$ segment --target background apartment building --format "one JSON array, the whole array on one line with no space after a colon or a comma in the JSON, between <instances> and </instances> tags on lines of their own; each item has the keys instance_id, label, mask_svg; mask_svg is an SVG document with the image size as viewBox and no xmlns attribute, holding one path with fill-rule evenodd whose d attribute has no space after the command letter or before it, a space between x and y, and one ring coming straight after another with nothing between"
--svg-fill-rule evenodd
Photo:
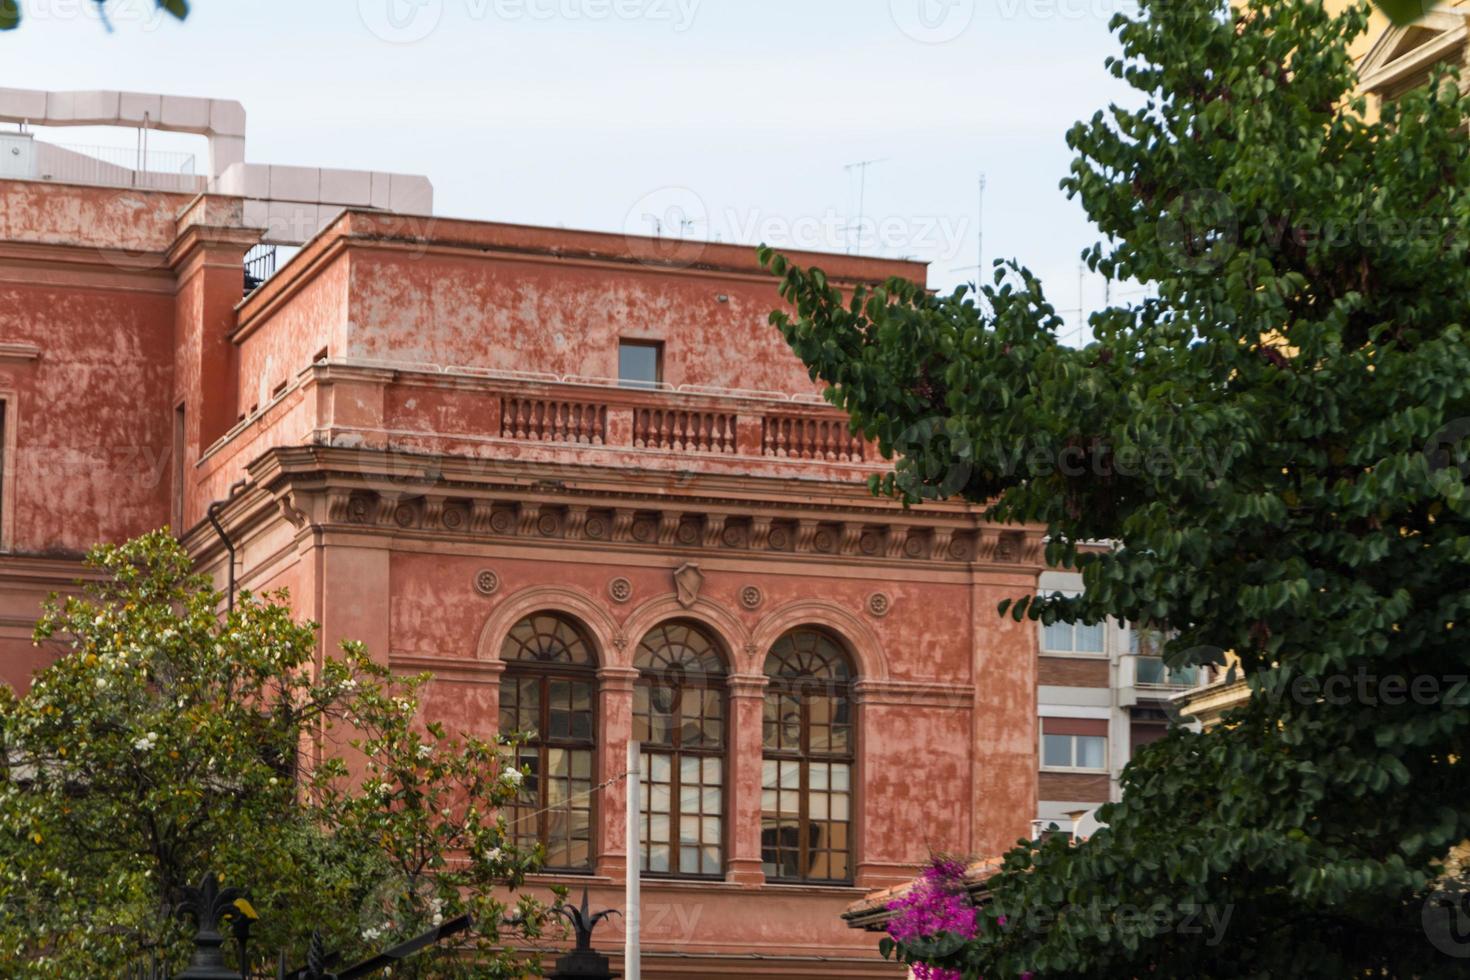
<instances>
[{"instance_id":1,"label":"background apartment building","mask_svg":"<svg viewBox=\"0 0 1470 980\"><path fill-rule=\"evenodd\" d=\"M1055 624L1039 627L1037 684L1038 726L1038 809L1034 833L1060 832L1088 836L1097 828L1096 807L1121 798L1119 776L1138 748L1159 738L1180 718L1170 699L1209 680L1208 668L1168 669L1161 656L1161 639L1157 633L1110 620L1096 625ZM1081 574L1046 570L1039 578L1041 592L1075 594L1082 590Z\"/></svg>"}]
</instances>

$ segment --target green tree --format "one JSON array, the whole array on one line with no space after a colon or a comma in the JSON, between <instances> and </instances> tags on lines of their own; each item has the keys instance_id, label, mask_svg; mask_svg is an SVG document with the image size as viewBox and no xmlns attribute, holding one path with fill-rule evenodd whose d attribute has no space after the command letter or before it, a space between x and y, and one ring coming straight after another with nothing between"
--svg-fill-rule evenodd
<instances>
[{"instance_id":1,"label":"green tree","mask_svg":"<svg viewBox=\"0 0 1470 980\"><path fill-rule=\"evenodd\" d=\"M1093 314L1093 342L1078 350L1058 343L1059 319L1033 274L1007 263L981 292L936 296L903 280L843 295L821 273L762 250L794 312L772 320L859 430L898 463L875 488L916 502L954 494L985 506L991 519L1045 526L1048 562L1081 569L1086 595L1019 597L1000 613L1041 621L1096 622L1107 616L1173 631L1165 656L1175 666L1237 654L1252 697L1225 727L1202 734L1180 731L1140 752L1123 776L1124 799L1101 813L1108 826L1081 846L1019 844L1008 856L977 940L912 943L898 952L981 976L1333 977L1462 975L1470 949L1470 918L1453 919L1443 861L1469 833L1470 669L1470 505L1464 451L1470 428L1470 195L1466 102L1443 76L1367 120L1346 45L1367 27L1367 4L1332 17L1317 1L1142 0L1138 16L1112 20L1123 50L1108 68L1139 93L1137 109L1114 106L1068 132L1076 158L1064 183L1105 237L1083 257L1110 280L1149 283L1155 296Z\"/></svg>"},{"instance_id":2,"label":"green tree","mask_svg":"<svg viewBox=\"0 0 1470 980\"><path fill-rule=\"evenodd\" d=\"M455 736L416 717L424 678L396 679L357 645L345 644L339 657L319 657L315 625L295 622L281 595L242 596L229 616L218 615L222 599L171 537L159 531L121 546L99 547L88 560L98 577L83 596L50 601L36 631L37 642L60 641L65 653L22 696L0 689L0 973L7 977L86 978L123 975L124 965L151 951L180 966L193 931L173 913L182 889L212 870L249 891L259 951L285 950L302 963L313 930L322 929L328 946L355 958L469 911L476 925L464 941L424 954L394 971L397 976L519 977L527 967L513 945L540 934L548 909L524 894L509 904L540 855L515 848L496 812L516 796L523 774L506 763L516 739Z\"/></svg>"}]
</instances>

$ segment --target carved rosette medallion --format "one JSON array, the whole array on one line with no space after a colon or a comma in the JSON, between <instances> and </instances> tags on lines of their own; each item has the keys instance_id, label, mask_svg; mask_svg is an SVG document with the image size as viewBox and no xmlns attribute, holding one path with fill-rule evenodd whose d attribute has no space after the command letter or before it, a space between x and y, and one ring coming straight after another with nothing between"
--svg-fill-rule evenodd
<instances>
[{"instance_id":1,"label":"carved rosette medallion","mask_svg":"<svg viewBox=\"0 0 1470 980\"><path fill-rule=\"evenodd\" d=\"M500 580L498 574L490 569L482 569L475 575L474 586L477 592L486 596L494 594L500 586Z\"/></svg>"}]
</instances>

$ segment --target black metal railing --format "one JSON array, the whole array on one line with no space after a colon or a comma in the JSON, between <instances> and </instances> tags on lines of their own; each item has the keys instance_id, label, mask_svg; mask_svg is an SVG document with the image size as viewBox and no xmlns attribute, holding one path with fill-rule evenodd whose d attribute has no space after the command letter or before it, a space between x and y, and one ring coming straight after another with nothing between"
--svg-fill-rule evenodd
<instances>
[{"instance_id":1,"label":"black metal railing","mask_svg":"<svg viewBox=\"0 0 1470 980\"><path fill-rule=\"evenodd\" d=\"M302 968L288 969L286 951L277 953L273 972L259 972L251 966L261 961L250 949L250 933L256 917L241 888L222 888L218 874L206 873L197 887L184 889L186 895L177 910L195 921L196 929L194 947L188 964L181 972L172 972L155 952L139 959L125 974L127 980L317 980L356 980L383 972L411 956L471 927L471 917L463 915L345 969L338 966L343 957L326 949L320 932L314 932ZM238 966L231 967L226 964L225 947L233 948Z\"/></svg>"},{"instance_id":2,"label":"black metal railing","mask_svg":"<svg viewBox=\"0 0 1470 980\"><path fill-rule=\"evenodd\" d=\"M248 295L275 274L277 259L277 246L260 244L251 248L246 254L244 261L244 294Z\"/></svg>"}]
</instances>

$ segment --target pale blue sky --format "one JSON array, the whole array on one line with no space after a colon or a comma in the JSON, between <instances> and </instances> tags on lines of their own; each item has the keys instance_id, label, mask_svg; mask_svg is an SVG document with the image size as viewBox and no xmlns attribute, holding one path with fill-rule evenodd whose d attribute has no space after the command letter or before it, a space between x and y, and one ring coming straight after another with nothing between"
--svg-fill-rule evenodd
<instances>
[{"instance_id":1,"label":"pale blue sky","mask_svg":"<svg viewBox=\"0 0 1470 980\"><path fill-rule=\"evenodd\" d=\"M690 215L690 237L841 249L853 248L860 184L848 164L868 159L865 252L931 260L930 284L943 289L974 275L978 173L987 173L986 257L1017 256L1043 275L1059 308L1078 306L1078 252L1096 237L1077 208L1056 189L1071 160L1063 136L1071 122L1126 94L1105 73L1102 60L1117 49L1106 21L1129 0L247 0L193 0L194 13L184 26L152 13L152 0L110 0L115 32L106 34L87 0L21 0L28 22L0 40L0 84L36 88L116 88L239 99L248 108L250 161L426 173L434 181L438 214L615 231L644 229ZM1083 303L1100 305L1102 284L1089 276ZM90 133L61 135L70 142L101 142ZM118 131L110 141L131 146L130 135Z\"/></svg>"}]
</instances>

